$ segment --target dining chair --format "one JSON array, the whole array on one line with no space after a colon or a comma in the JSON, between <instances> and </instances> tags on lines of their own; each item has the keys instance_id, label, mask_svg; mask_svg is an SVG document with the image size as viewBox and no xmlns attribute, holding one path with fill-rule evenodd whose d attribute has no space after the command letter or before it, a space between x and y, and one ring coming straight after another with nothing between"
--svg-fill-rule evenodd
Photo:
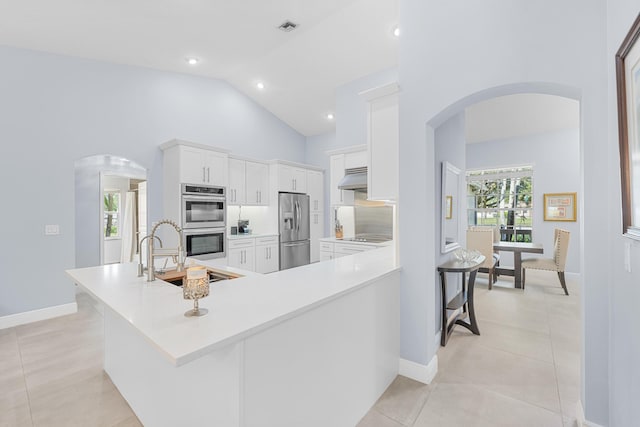
<instances>
[{"instance_id":1,"label":"dining chair","mask_svg":"<svg viewBox=\"0 0 640 427\"><path fill-rule=\"evenodd\" d=\"M554 234L554 249L553 258L536 258L526 259L522 261L522 288L525 289L525 277L526 269L533 269L557 272L561 286L564 289L565 295L569 295L566 284L564 272L570 237L570 232L562 229L555 229Z\"/></svg>"},{"instance_id":2,"label":"dining chair","mask_svg":"<svg viewBox=\"0 0 640 427\"><path fill-rule=\"evenodd\" d=\"M493 249L494 237L494 231L489 227L482 227L474 229L467 229L466 242L467 249L476 250L485 256L485 260L478 270L480 272L489 274L488 289L492 290L492 285L497 279L495 273L495 269L497 262Z\"/></svg>"}]
</instances>

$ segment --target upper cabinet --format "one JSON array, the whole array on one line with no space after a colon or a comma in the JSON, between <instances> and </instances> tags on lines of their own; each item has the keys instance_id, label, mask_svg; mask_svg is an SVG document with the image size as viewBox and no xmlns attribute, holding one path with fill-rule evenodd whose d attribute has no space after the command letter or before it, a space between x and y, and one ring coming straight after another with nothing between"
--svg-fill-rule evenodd
<instances>
[{"instance_id":1,"label":"upper cabinet","mask_svg":"<svg viewBox=\"0 0 640 427\"><path fill-rule=\"evenodd\" d=\"M397 200L398 190L398 163L399 127L398 86L396 82L359 93L367 102L368 125L367 134L368 172L368 200L388 200L393 201Z\"/></svg>"},{"instance_id":2,"label":"upper cabinet","mask_svg":"<svg viewBox=\"0 0 640 427\"><path fill-rule=\"evenodd\" d=\"M306 171L307 179L307 193L310 197L310 212L320 212L324 210L324 206L323 200L324 196L323 187L323 171L308 170Z\"/></svg>"},{"instance_id":3,"label":"upper cabinet","mask_svg":"<svg viewBox=\"0 0 640 427\"><path fill-rule=\"evenodd\" d=\"M186 141L174 139L159 146L163 150L164 174L164 181L178 188L181 183L210 185L228 187L228 151Z\"/></svg>"},{"instance_id":4,"label":"upper cabinet","mask_svg":"<svg viewBox=\"0 0 640 427\"><path fill-rule=\"evenodd\" d=\"M179 171L180 183L201 184L227 186L227 166L228 154L225 152L221 152L184 145L179 145Z\"/></svg>"},{"instance_id":5,"label":"upper cabinet","mask_svg":"<svg viewBox=\"0 0 640 427\"><path fill-rule=\"evenodd\" d=\"M249 205L268 205L269 203L268 193L269 189L269 166L265 163L250 161L246 161L245 172L246 170L246 203Z\"/></svg>"},{"instance_id":6,"label":"upper cabinet","mask_svg":"<svg viewBox=\"0 0 640 427\"><path fill-rule=\"evenodd\" d=\"M240 159L241 158L229 157L229 174L228 203L232 205L269 205L268 195L269 181L268 165L265 163Z\"/></svg>"},{"instance_id":7,"label":"upper cabinet","mask_svg":"<svg viewBox=\"0 0 640 427\"><path fill-rule=\"evenodd\" d=\"M277 191L283 192L307 193L307 170L303 168L281 163L276 163L272 166L277 169Z\"/></svg>"}]
</instances>

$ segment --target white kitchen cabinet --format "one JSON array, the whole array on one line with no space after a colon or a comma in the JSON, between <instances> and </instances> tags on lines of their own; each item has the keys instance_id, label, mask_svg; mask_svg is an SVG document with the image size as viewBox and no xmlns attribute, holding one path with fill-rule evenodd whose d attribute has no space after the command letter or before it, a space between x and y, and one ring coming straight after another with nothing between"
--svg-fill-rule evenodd
<instances>
[{"instance_id":1,"label":"white kitchen cabinet","mask_svg":"<svg viewBox=\"0 0 640 427\"><path fill-rule=\"evenodd\" d=\"M345 169L362 168L367 167L368 163L367 156L368 158L366 149L362 149L364 150L347 153L345 153L344 166Z\"/></svg>"},{"instance_id":2,"label":"white kitchen cabinet","mask_svg":"<svg viewBox=\"0 0 640 427\"><path fill-rule=\"evenodd\" d=\"M362 252L377 248L377 246L358 243L348 243L336 242L334 245L334 254L335 258Z\"/></svg>"},{"instance_id":3,"label":"white kitchen cabinet","mask_svg":"<svg viewBox=\"0 0 640 427\"><path fill-rule=\"evenodd\" d=\"M359 94L368 101L367 107L368 123L367 131L368 173L368 200L397 200L398 191L399 157L398 153L399 137L399 122L398 89L397 82L363 92Z\"/></svg>"},{"instance_id":4,"label":"white kitchen cabinet","mask_svg":"<svg viewBox=\"0 0 640 427\"><path fill-rule=\"evenodd\" d=\"M229 266L249 271L255 271L255 238L242 238L244 239L233 240L229 240L228 245L228 253L227 262Z\"/></svg>"},{"instance_id":5,"label":"white kitchen cabinet","mask_svg":"<svg viewBox=\"0 0 640 427\"><path fill-rule=\"evenodd\" d=\"M307 189L307 171L306 169L284 164L277 164L278 172L278 191L287 192L306 193Z\"/></svg>"},{"instance_id":6,"label":"white kitchen cabinet","mask_svg":"<svg viewBox=\"0 0 640 427\"><path fill-rule=\"evenodd\" d=\"M229 158L229 182L227 194L228 194L227 200L229 204L236 205L245 204L246 180L245 175L246 173L245 169L246 161L233 158Z\"/></svg>"},{"instance_id":7,"label":"white kitchen cabinet","mask_svg":"<svg viewBox=\"0 0 640 427\"><path fill-rule=\"evenodd\" d=\"M330 155L330 202L331 206L352 206L354 202L354 192L349 190L341 190L337 187L339 183L345 175L345 154Z\"/></svg>"},{"instance_id":8,"label":"white kitchen cabinet","mask_svg":"<svg viewBox=\"0 0 640 427\"><path fill-rule=\"evenodd\" d=\"M270 236L268 237L260 237L255 239L255 271L264 274L277 271L279 270L279 257L278 236Z\"/></svg>"},{"instance_id":9,"label":"white kitchen cabinet","mask_svg":"<svg viewBox=\"0 0 640 427\"><path fill-rule=\"evenodd\" d=\"M269 187L269 169L267 164L258 162L246 161L245 171L246 175L246 204L251 205L269 205L269 199L268 195Z\"/></svg>"},{"instance_id":10,"label":"white kitchen cabinet","mask_svg":"<svg viewBox=\"0 0 640 427\"><path fill-rule=\"evenodd\" d=\"M320 260L320 249L319 240L322 236L324 231L324 216L323 212L311 212L310 217L310 262L316 262Z\"/></svg>"},{"instance_id":11,"label":"white kitchen cabinet","mask_svg":"<svg viewBox=\"0 0 640 427\"><path fill-rule=\"evenodd\" d=\"M306 171L307 177L307 193L310 198L310 212L320 212L324 210L324 198L323 183L324 175L322 171L308 170Z\"/></svg>"},{"instance_id":12,"label":"white kitchen cabinet","mask_svg":"<svg viewBox=\"0 0 640 427\"><path fill-rule=\"evenodd\" d=\"M228 203L231 205L268 205L268 195L269 181L268 164L245 160L231 157L229 160L229 176Z\"/></svg>"},{"instance_id":13,"label":"white kitchen cabinet","mask_svg":"<svg viewBox=\"0 0 640 427\"><path fill-rule=\"evenodd\" d=\"M200 184L223 186L227 186L227 170L228 154L222 153L211 150L202 149L189 146L181 145L179 148L179 175L181 183Z\"/></svg>"},{"instance_id":14,"label":"white kitchen cabinet","mask_svg":"<svg viewBox=\"0 0 640 427\"><path fill-rule=\"evenodd\" d=\"M321 241L320 241L318 246L319 248L319 259L320 261L324 261L334 259L334 244L329 242Z\"/></svg>"}]
</instances>

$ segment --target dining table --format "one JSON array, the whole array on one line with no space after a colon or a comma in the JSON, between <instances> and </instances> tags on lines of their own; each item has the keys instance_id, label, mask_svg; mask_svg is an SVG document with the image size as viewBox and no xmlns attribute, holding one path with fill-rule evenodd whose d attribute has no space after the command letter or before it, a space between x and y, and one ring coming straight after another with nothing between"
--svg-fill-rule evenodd
<instances>
[{"instance_id":1,"label":"dining table","mask_svg":"<svg viewBox=\"0 0 640 427\"><path fill-rule=\"evenodd\" d=\"M514 277L515 288L522 289L522 253L528 253L543 254L543 245L539 243L525 242L518 242L500 241L498 242L494 242L493 246L494 250L501 251L513 252L514 260L514 265L513 269L508 267L496 267L495 271L497 275L505 275Z\"/></svg>"}]
</instances>

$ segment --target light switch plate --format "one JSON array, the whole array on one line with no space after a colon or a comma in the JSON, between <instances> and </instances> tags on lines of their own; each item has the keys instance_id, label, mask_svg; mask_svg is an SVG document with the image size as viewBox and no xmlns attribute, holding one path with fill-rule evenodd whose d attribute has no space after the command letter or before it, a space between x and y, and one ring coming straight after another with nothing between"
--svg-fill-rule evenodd
<instances>
[{"instance_id":1,"label":"light switch plate","mask_svg":"<svg viewBox=\"0 0 640 427\"><path fill-rule=\"evenodd\" d=\"M55 224L51 225L45 225L45 235L59 235L60 233L59 225Z\"/></svg>"}]
</instances>

